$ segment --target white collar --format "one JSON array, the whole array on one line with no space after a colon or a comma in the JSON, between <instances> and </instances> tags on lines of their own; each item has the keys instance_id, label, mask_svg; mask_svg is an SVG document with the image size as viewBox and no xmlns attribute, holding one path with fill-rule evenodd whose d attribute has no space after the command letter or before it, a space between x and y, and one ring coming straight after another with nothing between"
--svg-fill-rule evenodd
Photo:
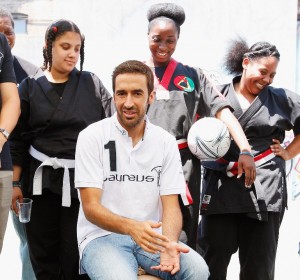
<instances>
[{"instance_id":1,"label":"white collar","mask_svg":"<svg viewBox=\"0 0 300 280\"><path fill-rule=\"evenodd\" d=\"M117 117L117 113L116 111L112 117L113 121L113 122L117 130L121 135L126 136L128 137L128 133L126 129L124 128L123 127L119 122ZM146 123L144 134L142 138L142 140L144 139L147 133L148 128L149 130L149 125L150 123L149 119L147 115L145 115L144 120Z\"/></svg>"}]
</instances>

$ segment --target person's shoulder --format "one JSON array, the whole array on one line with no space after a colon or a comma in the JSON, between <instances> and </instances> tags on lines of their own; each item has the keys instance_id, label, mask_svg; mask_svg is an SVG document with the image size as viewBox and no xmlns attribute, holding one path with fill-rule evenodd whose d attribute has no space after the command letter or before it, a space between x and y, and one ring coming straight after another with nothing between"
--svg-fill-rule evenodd
<instances>
[{"instance_id":1,"label":"person's shoulder","mask_svg":"<svg viewBox=\"0 0 300 280\"><path fill-rule=\"evenodd\" d=\"M40 67L37 66L23 58L20 57L16 55L14 55L14 59L18 62L23 69L28 75L32 76L38 72L40 68Z\"/></svg>"},{"instance_id":2,"label":"person's shoulder","mask_svg":"<svg viewBox=\"0 0 300 280\"><path fill-rule=\"evenodd\" d=\"M85 76L93 76L94 74L95 73L86 70L82 70L80 73L80 75ZM76 70L79 72L79 71L77 68Z\"/></svg>"},{"instance_id":3,"label":"person's shoulder","mask_svg":"<svg viewBox=\"0 0 300 280\"><path fill-rule=\"evenodd\" d=\"M84 77L93 77L91 78L95 77L99 78L95 73L90 71L84 70L83 69L80 73L81 76ZM78 70L77 70L78 72L80 71Z\"/></svg>"},{"instance_id":4,"label":"person's shoulder","mask_svg":"<svg viewBox=\"0 0 300 280\"><path fill-rule=\"evenodd\" d=\"M166 130L159 126L151 123L149 121L148 126L152 133L156 138L160 142L167 142L172 140L176 140L174 136Z\"/></svg>"},{"instance_id":5,"label":"person's shoulder","mask_svg":"<svg viewBox=\"0 0 300 280\"><path fill-rule=\"evenodd\" d=\"M275 95L282 96L282 94L285 94L286 90L282 88L272 87L274 86L268 86L267 89L269 93L270 91L270 93Z\"/></svg>"},{"instance_id":6,"label":"person's shoulder","mask_svg":"<svg viewBox=\"0 0 300 280\"><path fill-rule=\"evenodd\" d=\"M224 92L229 90L231 83L225 83L221 84L217 84L215 85L217 89L221 92Z\"/></svg>"},{"instance_id":7,"label":"person's shoulder","mask_svg":"<svg viewBox=\"0 0 300 280\"><path fill-rule=\"evenodd\" d=\"M41 80L42 79L46 79L45 81L48 81L46 77L43 70L41 68L37 68L37 71L32 75L30 75L23 80L20 84L20 85L25 82L28 83L35 83Z\"/></svg>"},{"instance_id":8,"label":"person's shoulder","mask_svg":"<svg viewBox=\"0 0 300 280\"><path fill-rule=\"evenodd\" d=\"M100 134L103 134L110 126L112 121L111 118L113 117L110 117L103 119L93 123L89 125L84 129L81 132L81 134L96 135L98 135L100 130Z\"/></svg>"},{"instance_id":9,"label":"person's shoulder","mask_svg":"<svg viewBox=\"0 0 300 280\"><path fill-rule=\"evenodd\" d=\"M197 68L191 66L186 64L184 64L181 62L177 62L177 68L178 70L182 70L192 74L195 74L197 72Z\"/></svg>"},{"instance_id":10,"label":"person's shoulder","mask_svg":"<svg viewBox=\"0 0 300 280\"><path fill-rule=\"evenodd\" d=\"M287 92L290 92L290 90L284 88L278 87L268 86L267 88L269 92L270 92L277 95L281 95Z\"/></svg>"},{"instance_id":11,"label":"person's shoulder","mask_svg":"<svg viewBox=\"0 0 300 280\"><path fill-rule=\"evenodd\" d=\"M202 68L188 65L187 64L179 63L178 62L176 72L186 76L190 77L194 82L199 80L200 77L204 77L205 76L205 72Z\"/></svg>"},{"instance_id":12,"label":"person's shoulder","mask_svg":"<svg viewBox=\"0 0 300 280\"><path fill-rule=\"evenodd\" d=\"M268 85L268 90L271 95L271 96L279 98L290 99L295 99L299 100L300 99L300 95L288 89L284 88L280 88L269 86Z\"/></svg>"},{"instance_id":13,"label":"person's shoulder","mask_svg":"<svg viewBox=\"0 0 300 280\"><path fill-rule=\"evenodd\" d=\"M183 65L183 66L186 70L187 71L193 74L198 76L202 76L202 75L207 77L208 79L207 71L204 69L200 67L195 66Z\"/></svg>"},{"instance_id":14,"label":"person's shoulder","mask_svg":"<svg viewBox=\"0 0 300 280\"><path fill-rule=\"evenodd\" d=\"M101 82L101 80L98 75L93 72L84 70L80 72L80 76L83 80L88 80L94 82L96 84L102 83ZM78 73L79 73L79 72L77 69Z\"/></svg>"}]
</instances>

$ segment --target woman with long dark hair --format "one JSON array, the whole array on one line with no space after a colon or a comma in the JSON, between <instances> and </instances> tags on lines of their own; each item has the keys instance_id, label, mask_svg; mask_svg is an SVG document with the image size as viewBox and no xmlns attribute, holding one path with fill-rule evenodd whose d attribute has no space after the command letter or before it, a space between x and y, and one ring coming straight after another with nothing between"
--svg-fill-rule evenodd
<instances>
[{"instance_id":1,"label":"woman with long dark hair","mask_svg":"<svg viewBox=\"0 0 300 280\"><path fill-rule=\"evenodd\" d=\"M43 49L44 66L37 74L24 80L19 87L19 92L21 100L21 115L11 138L11 146L14 169L14 181L20 181L22 186L18 193L15 192L12 202L12 208L17 212L16 200L22 201L23 197L29 197L33 199L31 219L26 225L30 256L37 279L79 279L79 256L76 231L79 206L79 202L77 192L74 187L74 163L76 142L79 132L90 124L111 115L111 96L96 75L82 70L84 59L84 37L75 23L67 20L59 20L54 22L48 27L45 37L45 45ZM80 57L80 71L75 67Z\"/></svg>"},{"instance_id":2,"label":"woman with long dark hair","mask_svg":"<svg viewBox=\"0 0 300 280\"><path fill-rule=\"evenodd\" d=\"M225 59L225 66L229 73L236 75L231 83L219 86L219 89L234 109L234 115L238 118L251 146L255 162L257 175L256 179L249 189L245 189L241 180L235 176L234 164L237 160L239 153L238 147L232 142L230 149L223 159L217 170L211 165L206 168L204 174L201 211L202 217L199 227L199 244L211 273L210 279L226 279L227 269L232 254L239 250L240 272L240 279L270 280L274 279L275 260L280 226L287 203L285 161L294 157L300 152L300 96L286 89L280 88L275 88L271 86L277 71L280 55L276 47L268 42L258 42L249 48L244 40L239 39L232 42ZM285 131L293 129L295 136L294 140L285 149L281 145L285 136Z\"/></svg>"}]
</instances>

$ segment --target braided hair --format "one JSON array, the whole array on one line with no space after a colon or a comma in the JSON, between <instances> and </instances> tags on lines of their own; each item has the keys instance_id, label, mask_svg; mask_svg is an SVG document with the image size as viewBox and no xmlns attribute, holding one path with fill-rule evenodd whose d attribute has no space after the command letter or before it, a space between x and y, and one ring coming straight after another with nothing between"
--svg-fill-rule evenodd
<instances>
[{"instance_id":1,"label":"braided hair","mask_svg":"<svg viewBox=\"0 0 300 280\"><path fill-rule=\"evenodd\" d=\"M84 58L84 43L85 39L83 33L82 35L77 25L71 21L62 19L52 23L47 29L45 36L45 42L46 44L44 48L43 46L43 53L44 61L42 69L45 70L51 71L52 65L52 51L53 43L58 37L63 35L66 32L74 32L79 34L81 38L80 59L80 72L81 72L83 68Z\"/></svg>"},{"instance_id":2,"label":"braided hair","mask_svg":"<svg viewBox=\"0 0 300 280\"><path fill-rule=\"evenodd\" d=\"M178 32L178 37L180 33L180 26L184 23L185 19L185 14L184 9L180 6L173 3L161 3L157 4L151 5L147 13L147 18L149 22L148 28L148 32L149 32L151 28L153 23L155 23L158 19L162 19L169 20L173 21L176 27Z\"/></svg>"},{"instance_id":3,"label":"braided hair","mask_svg":"<svg viewBox=\"0 0 300 280\"><path fill-rule=\"evenodd\" d=\"M280 54L276 47L276 46L264 41L257 42L249 48L245 40L241 38L235 39L237 40L232 40L228 49L227 55L225 57L224 63L224 67L229 74L235 74L239 75L243 72L243 68L242 64L244 58L248 58L250 60L254 60L263 57L270 57L268 56L276 57L279 61L280 57Z\"/></svg>"}]
</instances>

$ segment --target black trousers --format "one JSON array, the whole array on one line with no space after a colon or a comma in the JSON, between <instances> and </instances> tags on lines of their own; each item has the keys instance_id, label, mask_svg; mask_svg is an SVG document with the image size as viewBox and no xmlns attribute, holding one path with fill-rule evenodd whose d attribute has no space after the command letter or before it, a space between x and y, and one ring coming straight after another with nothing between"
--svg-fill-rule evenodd
<instances>
[{"instance_id":1,"label":"black trousers","mask_svg":"<svg viewBox=\"0 0 300 280\"><path fill-rule=\"evenodd\" d=\"M197 240L197 235L199 219L200 201L200 187L201 173L201 169L200 160L194 158L189 161L194 165L190 171L189 180L187 183L189 188L190 194L193 200L192 204L188 206L184 206L180 199L180 205L183 218L183 231L185 232L187 239L187 245L195 250L196 250Z\"/></svg>"},{"instance_id":2,"label":"black trousers","mask_svg":"<svg viewBox=\"0 0 300 280\"><path fill-rule=\"evenodd\" d=\"M26 231L28 239L29 251L32 264L37 280L63 280L90 279L85 276L79 276L79 255L77 241L77 223L79 208L79 199L72 199L71 203L71 207L61 207L62 197L47 190L43 190L43 194L31 197L33 200L31 218L30 222L26 224Z\"/></svg>"},{"instance_id":3,"label":"black trousers","mask_svg":"<svg viewBox=\"0 0 300 280\"><path fill-rule=\"evenodd\" d=\"M239 250L240 272L240 280L274 280L275 262L279 233L279 230L283 215L284 213L268 212L268 222L262 222L248 217L244 214L229 214L211 215L203 216L199 225L198 238L198 243L200 251L209 267L211 280L226 280L227 270L232 254Z\"/></svg>"}]
</instances>

